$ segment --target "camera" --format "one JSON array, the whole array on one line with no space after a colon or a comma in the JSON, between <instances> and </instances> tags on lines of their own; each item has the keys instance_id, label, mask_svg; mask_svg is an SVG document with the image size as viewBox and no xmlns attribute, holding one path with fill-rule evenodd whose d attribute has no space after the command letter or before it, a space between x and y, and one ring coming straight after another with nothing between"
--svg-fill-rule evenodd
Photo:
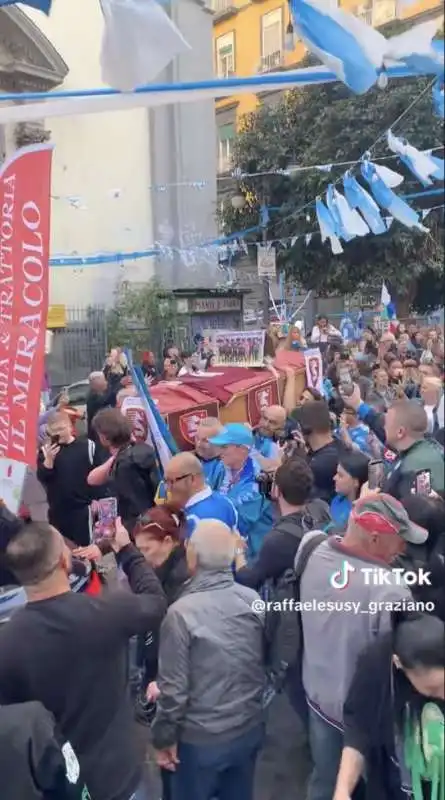
<instances>
[{"instance_id":1,"label":"camera","mask_svg":"<svg viewBox=\"0 0 445 800\"><path fill-rule=\"evenodd\" d=\"M256 476L256 481L258 485L260 494L268 499L272 499L272 490L274 482L274 473L270 473L262 471Z\"/></svg>"}]
</instances>

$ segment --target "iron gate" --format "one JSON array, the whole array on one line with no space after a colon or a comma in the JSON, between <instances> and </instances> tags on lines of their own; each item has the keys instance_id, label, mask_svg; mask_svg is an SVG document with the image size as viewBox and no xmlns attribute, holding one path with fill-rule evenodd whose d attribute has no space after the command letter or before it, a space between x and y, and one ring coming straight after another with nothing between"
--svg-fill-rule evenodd
<instances>
[{"instance_id":1,"label":"iron gate","mask_svg":"<svg viewBox=\"0 0 445 800\"><path fill-rule=\"evenodd\" d=\"M107 315L104 307L91 307L79 308L68 307L66 311L67 327L53 330L51 346L51 352L47 357L46 366L52 393L56 393L69 384L86 379L93 370L102 369L108 348L107 337Z\"/></svg>"}]
</instances>

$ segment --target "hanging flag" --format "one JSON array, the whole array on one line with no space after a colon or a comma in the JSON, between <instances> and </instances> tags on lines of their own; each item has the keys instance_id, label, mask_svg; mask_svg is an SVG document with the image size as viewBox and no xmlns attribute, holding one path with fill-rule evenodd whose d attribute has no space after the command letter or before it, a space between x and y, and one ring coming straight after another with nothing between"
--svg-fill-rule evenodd
<instances>
[{"instance_id":1,"label":"hanging flag","mask_svg":"<svg viewBox=\"0 0 445 800\"><path fill-rule=\"evenodd\" d=\"M382 284L381 297L381 320L390 322L390 327L394 332L396 322L397 322L395 305L394 304L390 293L384 281Z\"/></svg>"},{"instance_id":2,"label":"hanging flag","mask_svg":"<svg viewBox=\"0 0 445 800\"><path fill-rule=\"evenodd\" d=\"M41 11L48 15L49 15L51 8L52 0L20 0L20 3ZM17 0L0 0L0 8L4 6L17 5Z\"/></svg>"},{"instance_id":3,"label":"hanging flag","mask_svg":"<svg viewBox=\"0 0 445 800\"><path fill-rule=\"evenodd\" d=\"M388 146L391 151L399 156L401 160L421 183L426 187L433 185L433 180L438 172L438 166L430 155L412 146L405 140L395 136L390 129L387 134L387 138Z\"/></svg>"},{"instance_id":4,"label":"hanging flag","mask_svg":"<svg viewBox=\"0 0 445 800\"><path fill-rule=\"evenodd\" d=\"M338 8L333 8L321 0L289 0L294 28L311 52L318 56L323 63L336 74L338 78L357 94L365 93L377 82L379 68L383 66L384 55L387 43L385 37L362 20Z\"/></svg>"},{"instance_id":5,"label":"hanging flag","mask_svg":"<svg viewBox=\"0 0 445 800\"><path fill-rule=\"evenodd\" d=\"M416 228L426 233L430 231L420 222L419 216L402 198L398 196L388 187L377 173L373 164L368 161L363 161L361 167L361 171L364 178L370 186L373 195L378 204L389 212L392 217L408 228Z\"/></svg>"},{"instance_id":6,"label":"hanging flag","mask_svg":"<svg viewBox=\"0 0 445 800\"><path fill-rule=\"evenodd\" d=\"M333 255L341 254L343 251L337 231L336 223L327 207L320 198L316 198L316 214L320 229L321 237L323 244L328 238L330 242Z\"/></svg>"},{"instance_id":7,"label":"hanging flag","mask_svg":"<svg viewBox=\"0 0 445 800\"><path fill-rule=\"evenodd\" d=\"M160 475L162 479L166 467L172 456L180 452L168 428L153 399L145 381L141 368L133 364L131 353L125 352L128 362L133 383L138 393L138 398L125 398L121 410L131 418L132 414L130 409L135 407L129 402L124 405L126 400L128 401L137 399L139 408L143 411L144 423L141 418L140 427L145 429L146 434L145 439L138 438L152 444L156 455Z\"/></svg>"},{"instance_id":8,"label":"hanging flag","mask_svg":"<svg viewBox=\"0 0 445 800\"><path fill-rule=\"evenodd\" d=\"M0 327L0 497L12 513L18 512L27 467L36 468L36 448L41 387L43 383L48 305L48 271L50 236L51 179L52 145L40 144L20 149L2 165L0 173L1 282Z\"/></svg>"},{"instance_id":9,"label":"hanging flag","mask_svg":"<svg viewBox=\"0 0 445 800\"><path fill-rule=\"evenodd\" d=\"M439 77L443 76L444 66L444 53L443 48L437 47L433 40L437 32L443 24L443 20L439 18L418 24L399 35L390 38L387 42L387 47L385 55L385 61L401 61L409 68L421 75L435 74Z\"/></svg>"},{"instance_id":10,"label":"hanging flag","mask_svg":"<svg viewBox=\"0 0 445 800\"><path fill-rule=\"evenodd\" d=\"M343 183L346 199L351 208L355 208L359 210L374 235L380 235L386 232L387 228L381 216L379 207L371 196L348 171L344 176Z\"/></svg>"},{"instance_id":11,"label":"hanging flag","mask_svg":"<svg viewBox=\"0 0 445 800\"><path fill-rule=\"evenodd\" d=\"M148 84L168 66L176 56L183 54L191 49L179 30L159 3L154 0L100 0L104 21L104 29L100 59L103 83L121 91L130 91L140 86Z\"/></svg>"},{"instance_id":12,"label":"hanging flag","mask_svg":"<svg viewBox=\"0 0 445 800\"><path fill-rule=\"evenodd\" d=\"M341 321L340 326L340 330L342 337L345 342L353 341L355 338L355 327L353 322L350 316L345 316Z\"/></svg>"}]
</instances>

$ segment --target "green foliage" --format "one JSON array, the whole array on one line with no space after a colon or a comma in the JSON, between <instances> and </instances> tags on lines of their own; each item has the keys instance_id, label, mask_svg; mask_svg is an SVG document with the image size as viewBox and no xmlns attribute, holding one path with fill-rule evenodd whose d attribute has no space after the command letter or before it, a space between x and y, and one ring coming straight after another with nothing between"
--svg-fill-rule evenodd
<instances>
[{"instance_id":1,"label":"green foliage","mask_svg":"<svg viewBox=\"0 0 445 800\"><path fill-rule=\"evenodd\" d=\"M228 199L221 215L227 233L257 226L261 201L264 196L272 209L267 240L288 238L304 235L293 246L278 253L278 266L307 290L314 289L320 294L337 293L346 294L379 286L384 277L401 305L430 305L434 302L417 292L427 274L430 278L427 284L432 287L443 263L442 211L433 211L427 218L430 234L415 233L394 222L388 234L378 237L371 235L345 244L343 256L333 256L329 244L322 245L318 235L313 237L310 247L305 245L304 234L318 230L313 201L318 194L325 194L328 184L340 178L345 171L344 167L335 167L328 173L314 169L286 175L282 174L255 178L246 177L240 186L248 201L243 211L234 211ZM235 164L244 172L260 172L300 165L304 166L356 160L373 145L373 158L389 155L385 133L391 127L420 150L443 145L443 124L433 113L429 78L393 80L386 90L373 89L363 96L355 96L342 83L293 90L284 94L281 102L275 107L260 106L256 111L243 118L235 144ZM401 165L395 161L387 163L405 175L405 180L398 192L404 194L420 192L423 187ZM417 103L394 128L394 123L418 97ZM402 31L399 23L384 32L391 35ZM439 204L441 199L431 197L430 206ZM249 240L259 241L261 234L254 233Z\"/></svg>"},{"instance_id":2,"label":"green foliage","mask_svg":"<svg viewBox=\"0 0 445 800\"><path fill-rule=\"evenodd\" d=\"M149 349L159 354L162 349L165 336L174 329L176 318L176 302L173 294L165 290L156 280L153 279L139 287L135 287L130 284L123 284L119 290L114 308L109 311L107 318L107 334L109 345L132 348L135 352Z\"/></svg>"}]
</instances>

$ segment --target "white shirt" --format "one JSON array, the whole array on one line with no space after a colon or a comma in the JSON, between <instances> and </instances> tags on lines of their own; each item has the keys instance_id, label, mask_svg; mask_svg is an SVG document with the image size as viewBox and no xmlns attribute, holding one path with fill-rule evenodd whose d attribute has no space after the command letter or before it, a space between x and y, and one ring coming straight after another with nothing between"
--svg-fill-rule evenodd
<instances>
[{"instance_id":1,"label":"white shirt","mask_svg":"<svg viewBox=\"0 0 445 800\"><path fill-rule=\"evenodd\" d=\"M445 407L445 397L442 393L439 403L437 407L437 417L440 428L444 427ZM424 406L428 421L428 432L431 433L434 431L434 413L433 415L434 407L432 406Z\"/></svg>"},{"instance_id":2,"label":"white shirt","mask_svg":"<svg viewBox=\"0 0 445 800\"><path fill-rule=\"evenodd\" d=\"M314 326L312 331L311 338L312 343L327 343L329 337L338 337L342 338L340 331L333 326L334 325L329 324L326 330L321 331L318 325Z\"/></svg>"}]
</instances>

